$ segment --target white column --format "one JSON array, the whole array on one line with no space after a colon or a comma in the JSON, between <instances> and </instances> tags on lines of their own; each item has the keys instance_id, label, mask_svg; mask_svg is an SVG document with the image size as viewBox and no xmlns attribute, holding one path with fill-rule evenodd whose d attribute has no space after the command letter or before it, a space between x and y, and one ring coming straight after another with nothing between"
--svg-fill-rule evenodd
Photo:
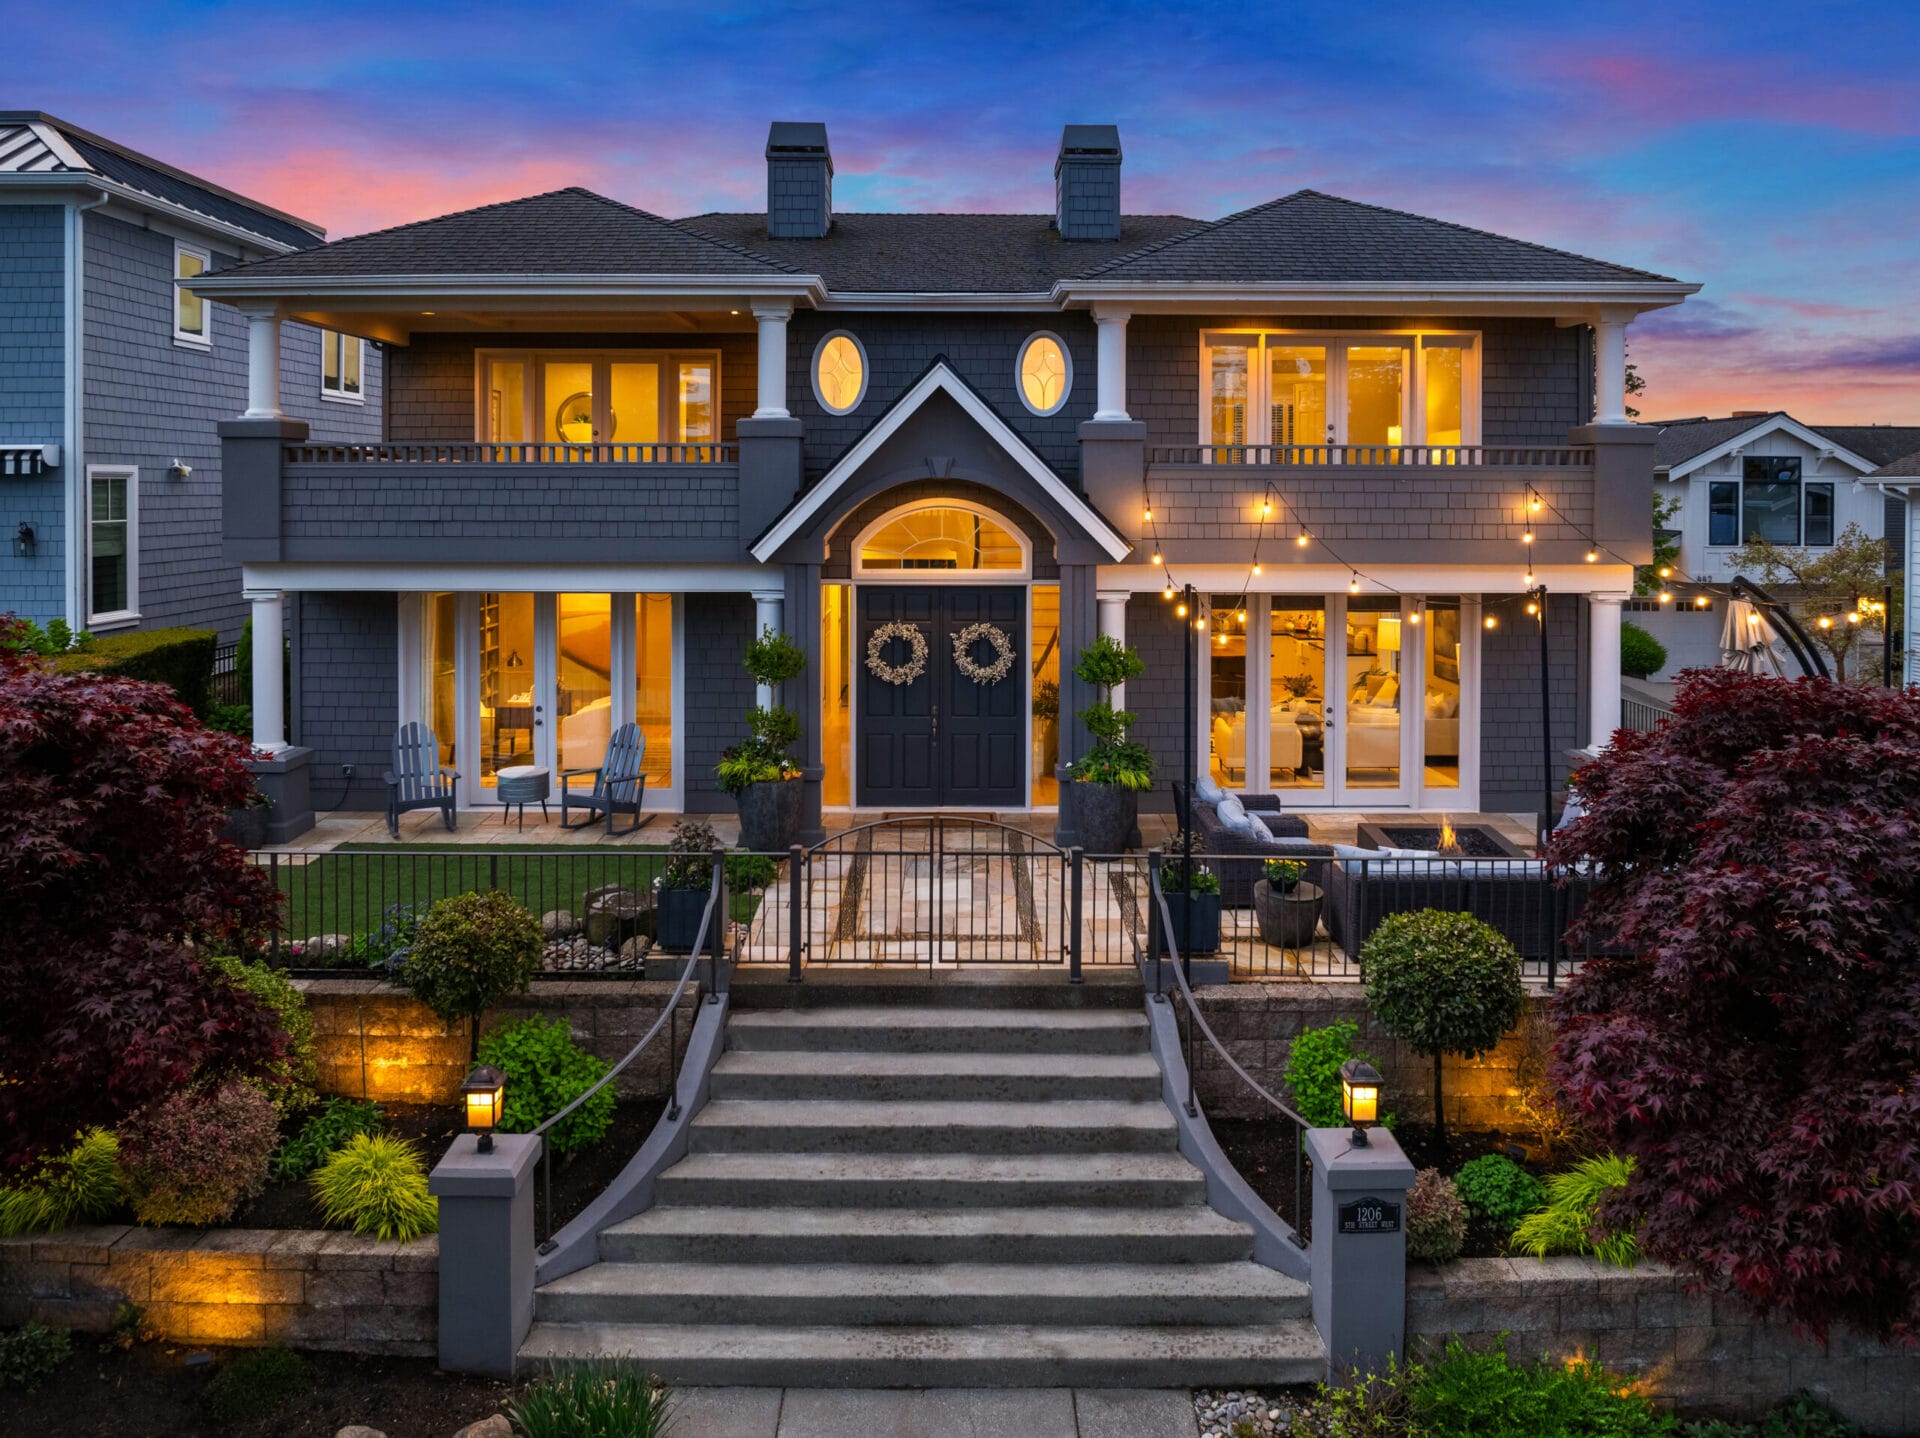
<instances>
[{"instance_id":1,"label":"white column","mask_svg":"<svg viewBox=\"0 0 1920 1438\"><path fill-rule=\"evenodd\" d=\"M756 612L755 617L755 639L769 629L778 634L782 632L784 590L753 591ZM756 686L756 704L762 708L771 707L774 701L773 689L770 685L761 684Z\"/></svg>"},{"instance_id":2,"label":"white column","mask_svg":"<svg viewBox=\"0 0 1920 1438\"><path fill-rule=\"evenodd\" d=\"M1595 394L1594 423L1623 425L1629 422L1625 412L1626 329L1632 317L1631 311L1611 307L1601 309L1596 316Z\"/></svg>"},{"instance_id":3,"label":"white column","mask_svg":"<svg viewBox=\"0 0 1920 1438\"><path fill-rule=\"evenodd\" d=\"M1607 746L1621 722L1621 632L1623 605L1627 595L1623 592L1589 594L1590 628L1589 718L1590 752L1598 753Z\"/></svg>"},{"instance_id":4,"label":"white column","mask_svg":"<svg viewBox=\"0 0 1920 1438\"><path fill-rule=\"evenodd\" d=\"M791 304L776 304L757 304L753 306L758 332L757 373L757 407L753 418L790 418L787 402L787 328L792 309Z\"/></svg>"},{"instance_id":5,"label":"white column","mask_svg":"<svg viewBox=\"0 0 1920 1438\"><path fill-rule=\"evenodd\" d=\"M1130 591L1096 591L1098 636L1109 638L1122 645L1126 643L1126 608ZM1114 687L1112 702L1116 709L1125 707L1125 684ZM1063 656L1063 668L1067 665L1069 656Z\"/></svg>"},{"instance_id":6,"label":"white column","mask_svg":"<svg viewBox=\"0 0 1920 1438\"><path fill-rule=\"evenodd\" d=\"M283 417L280 403L281 363L281 322L272 306L246 308L249 327L248 372L248 408L241 417L247 419L277 419Z\"/></svg>"},{"instance_id":7,"label":"white column","mask_svg":"<svg viewBox=\"0 0 1920 1438\"><path fill-rule=\"evenodd\" d=\"M1097 305L1093 311L1097 329L1097 407L1093 419L1097 421L1127 421L1130 417L1127 410L1126 349L1126 328L1130 312Z\"/></svg>"},{"instance_id":8,"label":"white column","mask_svg":"<svg viewBox=\"0 0 1920 1438\"><path fill-rule=\"evenodd\" d=\"M284 593L279 590L248 590L243 593L252 609L252 742L255 748L278 754L287 748L284 709L283 613Z\"/></svg>"}]
</instances>

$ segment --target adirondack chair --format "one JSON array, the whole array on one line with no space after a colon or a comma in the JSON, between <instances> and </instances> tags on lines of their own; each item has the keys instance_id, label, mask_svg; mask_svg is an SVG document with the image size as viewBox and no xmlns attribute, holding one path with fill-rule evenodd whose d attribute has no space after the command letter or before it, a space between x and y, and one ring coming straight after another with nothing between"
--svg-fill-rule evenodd
<instances>
[{"instance_id":1,"label":"adirondack chair","mask_svg":"<svg viewBox=\"0 0 1920 1438\"><path fill-rule=\"evenodd\" d=\"M645 781L642 765L646 740L637 723L625 723L613 732L601 766L561 770L560 781L563 828L582 828L592 823L595 816L604 813L607 835L633 833L642 826L641 807ZM571 778L592 774L592 790L576 794L570 787ZM568 823L569 806L583 807L588 813L579 823ZM615 814L632 814L634 822L617 832L614 827Z\"/></svg>"},{"instance_id":2,"label":"adirondack chair","mask_svg":"<svg viewBox=\"0 0 1920 1438\"><path fill-rule=\"evenodd\" d=\"M432 729L415 721L399 727L392 746L392 766L384 775L388 790L388 828L393 839L399 837L399 814L413 810L440 809L447 831L456 829L455 803L457 772L440 765L438 741Z\"/></svg>"}]
</instances>

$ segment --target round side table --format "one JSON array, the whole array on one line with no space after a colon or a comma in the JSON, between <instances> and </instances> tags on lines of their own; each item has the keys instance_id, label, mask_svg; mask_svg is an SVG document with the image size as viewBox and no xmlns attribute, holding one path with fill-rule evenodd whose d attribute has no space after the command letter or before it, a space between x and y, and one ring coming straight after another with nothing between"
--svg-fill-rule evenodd
<instances>
[{"instance_id":1,"label":"round side table","mask_svg":"<svg viewBox=\"0 0 1920 1438\"><path fill-rule=\"evenodd\" d=\"M547 803L550 792L550 771L544 767L527 765L503 768L496 771L496 798L502 809L502 821L504 826L507 808L518 806L519 829L524 831L524 812L527 802L538 802L542 808L543 823L547 817Z\"/></svg>"}]
</instances>

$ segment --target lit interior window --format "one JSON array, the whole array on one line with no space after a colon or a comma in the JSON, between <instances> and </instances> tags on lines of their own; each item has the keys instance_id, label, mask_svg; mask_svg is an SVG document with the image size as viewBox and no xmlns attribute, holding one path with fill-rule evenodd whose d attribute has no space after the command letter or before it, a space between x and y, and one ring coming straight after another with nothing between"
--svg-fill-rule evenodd
<instances>
[{"instance_id":1,"label":"lit interior window","mask_svg":"<svg viewBox=\"0 0 1920 1438\"><path fill-rule=\"evenodd\" d=\"M1037 413L1050 414L1057 410L1066 400L1070 382L1067 358L1058 340L1050 335L1040 334L1031 338L1022 351L1019 376L1022 393L1027 405Z\"/></svg>"},{"instance_id":2,"label":"lit interior window","mask_svg":"<svg viewBox=\"0 0 1920 1438\"><path fill-rule=\"evenodd\" d=\"M1021 547L1016 538L995 521L970 510L937 505L896 516L870 535L860 548L860 566L865 570L1019 570L1024 564Z\"/></svg>"},{"instance_id":3,"label":"lit interior window","mask_svg":"<svg viewBox=\"0 0 1920 1438\"><path fill-rule=\"evenodd\" d=\"M850 335L834 335L821 346L816 363L816 387L822 405L831 412L842 415L859 404L865 386L865 363L860 348Z\"/></svg>"}]
</instances>

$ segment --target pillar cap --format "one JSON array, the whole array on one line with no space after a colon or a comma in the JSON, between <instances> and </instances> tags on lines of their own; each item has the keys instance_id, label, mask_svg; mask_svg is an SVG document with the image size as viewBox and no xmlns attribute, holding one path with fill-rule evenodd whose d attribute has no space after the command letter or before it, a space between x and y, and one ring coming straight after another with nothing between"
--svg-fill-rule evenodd
<instances>
[{"instance_id":1,"label":"pillar cap","mask_svg":"<svg viewBox=\"0 0 1920 1438\"><path fill-rule=\"evenodd\" d=\"M494 1133L492 1152L479 1153L477 1135L465 1134L458 1136L429 1175L429 1193L437 1197L509 1198L527 1184L543 1143L532 1135Z\"/></svg>"},{"instance_id":2,"label":"pillar cap","mask_svg":"<svg viewBox=\"0 0 1920 1438\"><path fill-rule=\"evenodd\" d=\"M1413 1165L1388 1129L1375 1127L1368 1131L1369 1142L1364 1148L1352 1145L1350 1129L1311 1129L1304 1135L1314 1167L1330 1191L1411 1188L1416 1176Z\"/></svg>"}]
</instances>

